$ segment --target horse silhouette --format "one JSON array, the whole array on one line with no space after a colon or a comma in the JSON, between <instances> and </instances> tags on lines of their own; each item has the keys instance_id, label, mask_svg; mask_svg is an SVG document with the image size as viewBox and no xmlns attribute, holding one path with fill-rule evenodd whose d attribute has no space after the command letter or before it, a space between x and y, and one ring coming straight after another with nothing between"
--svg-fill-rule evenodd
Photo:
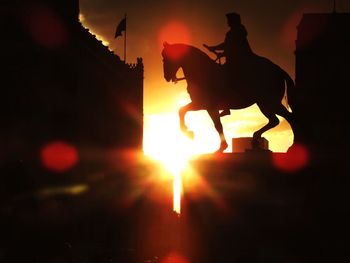
<instances>
[{"instance_id":1,"label":"horse silhouette","mask_svg":"<svg viewBox=\"0 0 350 263\"><path fill-rule=\"evenodd\" d=\"M276 114L285 118L291 126L293 131L293 114L283 106L282 102L287 85L287 95L294 87L294 83L290 76L281 68L266 58L255 55L246 64L239 68L233 70L217 63L209 57L206 53L195 47L179 43L175 44L169 44L165 42L162 52L164 77L167 82L171 81L176 82L186 78L187 86L187 90L191 99L190 103L180 108L179 112L180 122L180 129L188 136L193 138L194 134L187 127L185 123L185 116L188 111L206 110L211 118L220 137L220 146L217 152L223 152L228 146L223 131L223 127L220 118L220 111L226 109L240 109L248 107L256 103L260 110L268 118L268 123L258 130L254 132L252 143L254 148L257 148L260 140L263 133L279 124L279 120ZM184 74L184 78L179 79L175 76L180 67Z\"/></svg>"}]
</instances>

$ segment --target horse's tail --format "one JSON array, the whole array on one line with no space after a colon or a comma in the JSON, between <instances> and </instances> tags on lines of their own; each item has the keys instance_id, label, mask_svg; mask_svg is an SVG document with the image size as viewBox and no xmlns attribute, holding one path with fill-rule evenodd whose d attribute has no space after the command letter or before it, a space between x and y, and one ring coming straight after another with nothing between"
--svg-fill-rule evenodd
<instances>
[{"instance_id":1,"label":"horse's tail","mask_svg":"<svg viewBox=\"0 0 350 263\"><path fill-rule=\"evenodd\" d=\"M287 72L278 66L280 72L282 76L286 83L286 89L287 89L285 93L285 99L287 108L289 109L291 108L289 103L289 99L294 96L291 96L294 91L295 84L294 81Z\"/></svg>"}]
</instances>

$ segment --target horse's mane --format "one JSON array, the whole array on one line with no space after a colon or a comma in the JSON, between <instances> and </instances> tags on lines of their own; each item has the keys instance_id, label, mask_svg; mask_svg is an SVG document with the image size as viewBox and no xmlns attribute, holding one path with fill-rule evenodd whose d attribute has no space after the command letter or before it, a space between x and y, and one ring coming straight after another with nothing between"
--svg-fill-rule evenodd
<instances>
[{"instance_id":1,"label":"horse's mane","mask_svg":"<svg viewBox=\"0 0 350 263\"><path fill-rule=\"evenodd\" d=\"M189 45L187 45L188 47L192 52L188 52L191 53L196 56L200 59L207 60L213 62L213 60L203 51L196 47Z\"/></svg>"},{"instance_id":2,"label":"horse's mane","mask_svg":"<svg viewBox=\"0 0 350 263\"><path fill-rule=\"evenodd\" d=\"M194 46L181 43L176 43L174 44L170 44L169 47L177 49L176 48L184 50L188 49L189 50L185 52L186 56L192 56L191 59L193 59L199 62L212 63L216 64L205 52Z\"/></svg>"}]
</instances>

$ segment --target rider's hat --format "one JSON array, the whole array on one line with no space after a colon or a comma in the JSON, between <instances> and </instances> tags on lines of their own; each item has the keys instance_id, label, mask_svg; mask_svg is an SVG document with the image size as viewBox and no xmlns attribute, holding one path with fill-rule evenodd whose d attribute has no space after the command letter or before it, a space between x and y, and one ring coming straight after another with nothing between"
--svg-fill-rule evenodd
<instances>
[{"instance_id":1,"label":"rider's hat","mask_svg":"<svg viewBox=\"0 0 350 263\"><path fill-rule=\"evenodd\" d=\"M237 25L241 24L241 19L239 14L233 12L231 13L227 13L226 16L229 24L232 25Z\"/></svg>"}]
</instances>

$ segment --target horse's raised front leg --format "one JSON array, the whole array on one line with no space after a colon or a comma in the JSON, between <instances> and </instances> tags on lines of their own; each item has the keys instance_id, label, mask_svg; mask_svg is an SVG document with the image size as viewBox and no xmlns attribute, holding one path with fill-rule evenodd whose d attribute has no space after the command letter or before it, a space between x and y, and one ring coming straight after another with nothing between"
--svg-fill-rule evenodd
<instances>
[{"instance_id":1,"label":"horse's raised front leg","mask_svg":"<svg viewBox=\"0 0 350 263\"><path fill-rule=\"evenodd\" d=\"M187 112L193 110L193 106L192 102L180 108L179 112L180 126L181 131L188 137L192 139L194 138L194 134L193 131L188 130L188 126L187 128L185 121L185 116Z\"/></svg>"},{"instance_id":2,"label":"horse's raised front leg","mask_svg":"<svg viewBox=\"0 0 350 263\"><path fill-rule=\"evenodd\" d=\"M220 119L220 115L219 111L215 110L207 110L213 122L216 129L220 136L220 146L216 153L222 153L228 146L228 145L223 132L223 127Z\"/></svg>"}]
</instances>

